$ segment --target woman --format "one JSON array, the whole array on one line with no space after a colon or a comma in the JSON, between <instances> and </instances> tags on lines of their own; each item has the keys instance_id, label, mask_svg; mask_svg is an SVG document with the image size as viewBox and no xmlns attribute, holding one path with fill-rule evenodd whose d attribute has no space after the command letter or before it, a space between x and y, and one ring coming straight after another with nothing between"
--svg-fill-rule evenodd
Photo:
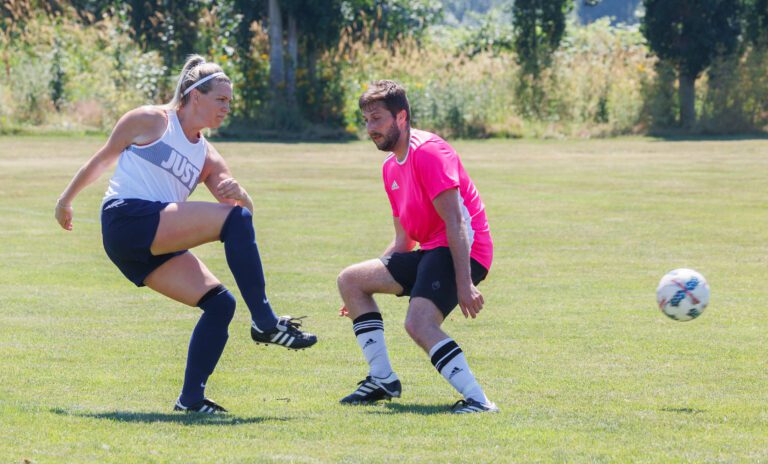
<instances>
[{"instance_id":1,"label":"woman","mask_svg":"<svg viewBox=\"0 0 768 464\"><path fill-rule=\"evenodd\" d=\"M141 107L128 112L119 120L106 144L82 166L59 198L55 210L55 218L64 229L72 230L73 211L72 203L77 194L117 161L117 166L102 203L101 221L104 247L109 257L130 281L139 287L146 286L181 303L202 308L203 313L191 336L183 388L173 410L206 413L227 412L224 408L204 396L207 379L214 370L228 338L228 327L235 310L235 298L189 249L216 240L223 241L228 266L251 313L251 336L256 343L276 344L295 349L308 348L317 342L316 336L301 331L299 321L288 316L276 318L265 293L265 281L252 223L253 203L247 192L232 176L223 158L201 133L202 129L219 127L230 110L232 84L221 68L194 54L187 60L180 75L173 100L167 105ZM185 201L199 182L204 183L219 203Z\"/></svg>"}]
</instances>

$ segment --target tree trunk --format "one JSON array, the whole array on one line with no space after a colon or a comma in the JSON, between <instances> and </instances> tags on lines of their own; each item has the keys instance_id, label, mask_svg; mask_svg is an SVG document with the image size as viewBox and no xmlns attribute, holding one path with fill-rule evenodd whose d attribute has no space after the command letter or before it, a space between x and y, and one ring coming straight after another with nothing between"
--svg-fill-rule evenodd
<instances>
[{"instance_id":1,"label":"tree trunk","mask_svg":"<svg viewBox=\"0 0 768 464\"><path fill-rule=\"evenodd\" d=\"M288 49L288 56L289 60L286 69L287 98L290 103L295 103L296 99L296 74L298 62L298 35L295 17L293 14L289 14L288 19L288 41L287 45Z\"/></svg>"},{"instance_id":2,"label":"tree trunk","mask_svg":"<svg viewBox=\"0 0 768 464\"><path fill-rule=\"evenodd\" d=\"M269 79L273 90L284 88L285 81L283 51L283 36L282 17L279 5L278 0L269 0L268 5L269 26L268 30L270 46L269 55L270 68Z\"/></svg>"},{"instance_id":3,"label":"tree trunk","mask_svg":"<svg viewBox=\"0 0 768 464\"><path fill-rule=\"evenodd\" d=\"M695 84L696 78L683 71L680 71L679 78L679 83L678 94L680 106L680 124L685 129L690 129L694 126L696 121L695 104Z\"/></svg>"}]
</instances>

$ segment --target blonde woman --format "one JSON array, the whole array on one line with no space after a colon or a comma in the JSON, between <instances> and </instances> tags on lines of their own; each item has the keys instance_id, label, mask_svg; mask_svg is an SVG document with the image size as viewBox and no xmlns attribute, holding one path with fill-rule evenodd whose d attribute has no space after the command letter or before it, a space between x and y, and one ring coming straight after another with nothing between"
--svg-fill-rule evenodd
<instances>
[{"instance_id":1,"label":"blonde woman","mask_svg":"<svg viewBox=\"0 0 768 464\"><path fill-rule=\"evenodd\" d=\"M173 410L204 413L221 413L227 410L205 396L205 386L220 357L228 338L228 326L235 312L235 298L189 249L216 240L223 242L228 265L251 314L251 336L256 343L275 344L294 349L303 349L316 344L316 336L300 330L300 321L289 316L277 317L270 306L265 290L265 281L252 223L253 203L247 192L233 177L224 159L201 133L206 128L218 128L229 113L232 96L232 83L219 66L193 54L186 62L180 74L173 100L165 106L144 106L128 112L119 120L105 145L81 167L59 198L55 210L55 218L65 230L73 230L73 202L77 194L117 161L117 165L102 203L101 214L103 244L108 256L126 277L138 287L145 286L179 302L201 308L203 313L191 336L183 387ZM203 183L219 202L190 202L186 200L198 183Z\"/></svg>"}]
</instances>

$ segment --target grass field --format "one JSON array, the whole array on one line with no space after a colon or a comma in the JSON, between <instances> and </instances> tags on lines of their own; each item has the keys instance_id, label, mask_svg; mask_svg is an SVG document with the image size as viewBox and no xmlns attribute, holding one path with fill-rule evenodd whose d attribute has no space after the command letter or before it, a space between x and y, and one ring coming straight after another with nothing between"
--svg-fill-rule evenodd
<instances>
[{"instance_id":1,"label":"grass field","mask_svg":"<svg viewBox=\"0 0 768 464\"><path fill-rule=\"evenodd\" d=\"M481 285L487 307L476 321L465 321L457 310L444 327L463 346L474 372L502 413L456 417L446 413L457 396L403 330L406 300L380 297L392 361L404 384L404 398L374 407L342 407L337 403L367 372L348 320L337 317L336 275L345 265L377 256L392 237L391 218L379 176L382 157L370 143L330 144L217 143L233 171L255 198L257 236L265 265L270 298L280 314L309 315L306 325L322 339L315 348L302 353L251 344L247 313L242 301L231 327L229 343L207 392L234 413L224 418L196 418L169 411L180 389L188 338L200 312L129 284L108 260L101 246L97 211L107 178L84 191L76 202L74 232L63 232L52 218L55 199L82 162L100 146L101 138L0 138L0 260L0 463L267 462L544 462L768 462L768 155L765 140L674 142L645 139L545 142L459 142L455 145L484 197L496 245L495 262L488 280ZM699 319L684 324L667 319L655 307L654 289L663 274L676 267L696 268L707 277L712 289L711 305ZM228 287L236 289L219 243L195 251ZM191 199L211 199L201 187Z\"/></svg>"}]
</instances>

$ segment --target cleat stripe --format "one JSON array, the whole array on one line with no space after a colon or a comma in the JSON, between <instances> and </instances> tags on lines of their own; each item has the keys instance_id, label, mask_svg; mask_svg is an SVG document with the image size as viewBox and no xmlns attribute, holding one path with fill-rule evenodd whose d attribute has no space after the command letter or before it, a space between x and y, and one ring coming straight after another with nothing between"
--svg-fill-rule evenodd
<instances>
[{"instance_id":1,"label":"cleat stripe","mask_svg":"<svg viewBox=\"0 0 768 464\"><path fill-rule=\"evenodd\" d=\"M286 344L287 347L290 347L295 340L295 337L291 336L287 343Z\"/></svg>"}]
</instances>

